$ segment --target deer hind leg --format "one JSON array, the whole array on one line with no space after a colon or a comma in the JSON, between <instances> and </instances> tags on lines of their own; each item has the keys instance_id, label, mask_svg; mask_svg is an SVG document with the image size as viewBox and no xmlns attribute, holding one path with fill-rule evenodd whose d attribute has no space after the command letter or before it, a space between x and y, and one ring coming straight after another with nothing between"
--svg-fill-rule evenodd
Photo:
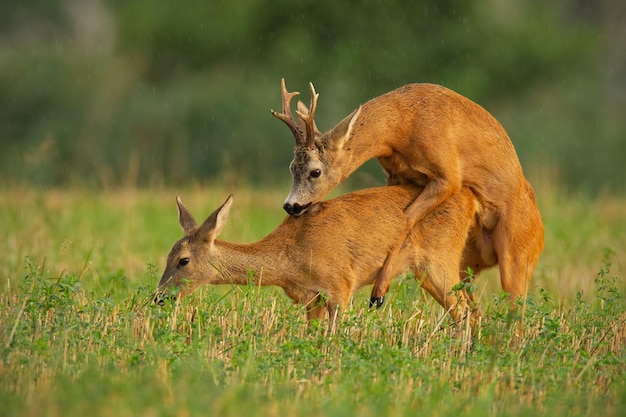
<instances>
[{"instance_id":1,"label":"deer hind leg","mask_svg":"<svg viewBox=\"0 0 626 417\"><path fill-rule=\"evenodd\" d=\"M387 256L374 284L371 295L369 306L379 308L383 305L385 296L388 292L393 278L392 272L400 250L405 243L405 241L408 236L409 228L403 232L404 239L397 245L392 250Z\"/></svg>"},{"instance_id":2,"label":"deer hind leg","mask_svg":"<svg viewBox=\"0 0 626 417\"><path fill-rule=\"evenodd\" d=\"M533 199L533 204L519 207L520 209L508 216L501 218L499 223L493 235L494 247L497 254L500 268L500 277L503 290L510 294L510 300L513 306L518 298L526 296L529 288L529 283L544 244L544 231L541 217Z\"/></svg>"},{"instance_id":3,"label":"deer hind leg","mask_svg":"<svg viewBox=\"0 0 626 417\"><path fill-rule=\"evenodd\" d=\"M441 268L438 270L431 270L426 278L421 285L450 315L454 322L458 323L469 317L472 328L475 326L476 318L479 314L477 310L471 307L469 300L469 296L465 290L455 290L454 287L460 283L459 275L456 268Z\"/></svg>"},{"instance_id":4,"label":"deer hind leg","mask_svg":"<svg viewBox=\"0 0 626 417\"><path fill-rule=\"evenodd\" d=\"M469 283L471 278L477 278L483 270L488 269L496 265L498 261L494 246L491 232L477 224L470 229L465 245L461 262L460 279L462 282ZM474 291L471 290L466 293L471 305L475 305Z\"/></svg>"}]
</instances>

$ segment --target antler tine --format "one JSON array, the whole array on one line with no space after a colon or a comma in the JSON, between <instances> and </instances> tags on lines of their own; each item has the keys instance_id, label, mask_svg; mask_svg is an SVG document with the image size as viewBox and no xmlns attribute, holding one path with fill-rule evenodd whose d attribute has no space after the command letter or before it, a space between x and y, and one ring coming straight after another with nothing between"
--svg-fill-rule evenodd
<instances>
[{"instance_id":1,"label":"antler tine","mask_svg":"<svg viewBox=\"0 0 626 417\"><path fill-rule=\"evenodd\" d=\"M310 148L314 147L316 132L317 134L317 129L314 122L314 116L316 109L318 99L319 95L315 90L314 86L312 82L310 82L311 101L309 110L307 114L305 114L297 110L296 109L296 114L304 121L306 128L306 145Z\"/></svg>"},{"instance_id":2,"label":"antler tine","mask_svg":"<svg viewBox=\"0 0 626 417\"><path fill-rule=\"evenodd\" d=\"M281 120L289 127L293 134L297 145L302 145L305 143L306 139L291 114L290 107L290 103L291 99L299 94L299 92L293 92L289 93L286 88L285 81L283 77L281 81L282 109L282 113L275 112L272 108L271 113L272 115Z\"/></svg>"}]
</instances>

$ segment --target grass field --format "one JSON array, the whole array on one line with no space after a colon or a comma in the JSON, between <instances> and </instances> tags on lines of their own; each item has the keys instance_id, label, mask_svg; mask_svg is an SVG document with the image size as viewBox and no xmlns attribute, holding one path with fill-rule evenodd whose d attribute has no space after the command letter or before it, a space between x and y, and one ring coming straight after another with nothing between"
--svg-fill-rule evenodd
<instances>
[{"instance_id":1,"label":"grass field","mask_svg":"<svg viewBox=\"0 0 626 417\"><path fill-rule=\"evenodd\" d=\"M383 310L367 311L369 287L358 293L342 317L339 331L328 336L323 325L307 327L302 310L277 289L250 287L206 287L181 302L158 308L149 302L171 245L181 237L174 198L179 192L196 218L203 219L235 190L235 202L222 239L252 243L273 229L284 216L279 204L288 190L263 190L198 187L181 190L119 191L102 193L80 190L5 189L0 192L0 251L6 255L0 267L0 416L180 416L203 415L236 416L403 416L407 415L456 416L596 415L619 416L626 414L626 251L626 199L606 197L595 200L562 196L550 189L539 190L538 196L546 227L546 247L532 282L529 298L514 314L508 313L495 272L488 272L476 283L485 320L477 338L471 341L464 326L451 326L443 310L408 277L396 280Z\"/></svg>"}]
</instances>

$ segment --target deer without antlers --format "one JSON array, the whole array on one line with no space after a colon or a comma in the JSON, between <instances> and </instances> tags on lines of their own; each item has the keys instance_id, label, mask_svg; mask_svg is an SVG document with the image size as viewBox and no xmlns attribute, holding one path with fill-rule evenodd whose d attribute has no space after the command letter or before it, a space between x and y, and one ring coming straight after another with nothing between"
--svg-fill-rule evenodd
<instances>
[{"instance_id":1,"label":"deer without antlers","mask_svg":"<svg viewBox=\"0 0 626 417\"><path fill-rule=\"evenodd\" d=\"M291 190L284 203L284 209L292 216L302 215L312 204L317 202L367 160L376 157L387 175L388 185L411 184L425 188L406 209L406 232L464 186L471 189L483 209L478 220L478 231L468 241L465 262L477 273L498 261L502 287L514 300L526 294L529 281L543 247L543 223L535 199L534 191L524 175L513 145L504 129L496 119L481 106L442 86L431 84L409 84L373 99L360 106L328 132L320 134L313 121L318 96L311 82L312 107L310 111L299 101L298 115L306 130L292 129L297 142L290 168L293 181ZM401 236L389 254L373 288L371 303L380 307L389 288L394 262L404 240ZM297 93L288 93L282 79L283 115L273 114L292 126L298 126L289 113L290 101Z\"/></svg>"},{"instance_id":2,"label":"deer without antlers","mask_svg":"<svg viewBox=\"0 0 626 417\"><path fill-rule=\"evenodd\" d=\"M420 188L407 185L366 189L311 206L306 215L297 217L289 216L273 231L260 241L250 244L238 244L226 242L217 239L226 222L233 199L230 195L225 203L208 217L202 225L198 225L181 200L177 198L180 225L184 231L184 237L174 244L167 258L167 265L158 286L155 301L160 301L159 294L173 287L181 289L181 296L188 294L203 284L247 284L251 270L254 284L280 286L294 302L306 306L308 319L323 318L327 311L332 327L339 308L345 308L353 291L372 283L383 263L386 254L403 235L406 221L403 211L420 194ZM470 189L464 188L453 195L413 227L391 270L395 275L412 270L422 285L457 320L463 318L470 308L467 296L463 294L457 298L451 289L459 280L459 267L469 228L474 225L476 211L480 209Z\"/></svg>"}]
</instances>

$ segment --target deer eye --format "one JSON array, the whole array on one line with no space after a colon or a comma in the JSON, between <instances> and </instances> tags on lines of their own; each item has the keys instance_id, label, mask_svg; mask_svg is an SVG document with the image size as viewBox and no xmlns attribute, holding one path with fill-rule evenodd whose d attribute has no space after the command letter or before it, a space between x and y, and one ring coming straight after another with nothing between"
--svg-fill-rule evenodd
<instances>
[{"instance_id":1,"label":"deer eye","mask_svg":"<svg viewBox=\"0 0 626 417\"><path fill-rule=\"evenodd\" d=\"M183 267L189 264L190 258L181 258L178 263L178 267Z\"/></svg>"},{"instance_id":2,"label":"deer eye","mask_svg":"<svg viewBox=\"0 0 626 417\"><path fill-rule=\"evenodd\" d=\"M310 177L313 178L317 178L321 176L321 170L319 169L315 169L310 172Z\"/></svg>"}]
</instances>

